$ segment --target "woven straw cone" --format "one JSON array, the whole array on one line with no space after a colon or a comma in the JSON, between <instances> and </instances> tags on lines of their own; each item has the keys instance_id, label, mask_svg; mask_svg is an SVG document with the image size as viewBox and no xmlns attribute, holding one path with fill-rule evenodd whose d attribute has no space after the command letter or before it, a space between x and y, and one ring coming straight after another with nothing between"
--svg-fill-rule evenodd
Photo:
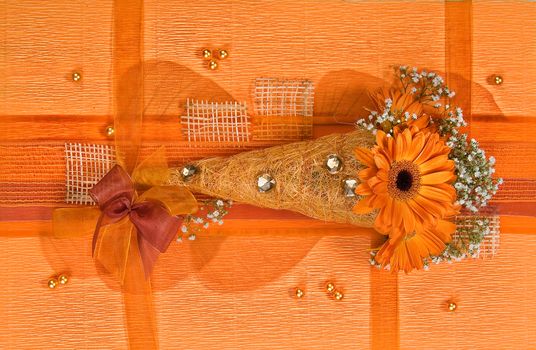
<instances>
[{"instance_id":1,"label":"woven straw cone","mask_svg":"<svg viewBox=\"0 0 536 350\"><path fill-rule=\"evenodd\" d=\"M330 222L348 223L364 227L371 227L376 214L358 215L353 213L352 209L360 197L345 197L342 181L348 178L358 179L357 172L365 167L354 158L355 147L373 147L374 140L367 131L355 131L347 134L333 134L315 140L289 144L242 153L226 158L213 158L201 160L193 164L198 168L197 173L185 182L180 173L181 168L172 168L169 185L184 185L193 191L238 202L276 209L285 209L301 213L307 216ZM276 181L276 186L271 191L260 193L257 187L257 177L265 173L270 174ZM338 174L330 174L326 167L326 160L329 154L336 154L343 160L343 168Z\"/></svg>"}]
</instances>

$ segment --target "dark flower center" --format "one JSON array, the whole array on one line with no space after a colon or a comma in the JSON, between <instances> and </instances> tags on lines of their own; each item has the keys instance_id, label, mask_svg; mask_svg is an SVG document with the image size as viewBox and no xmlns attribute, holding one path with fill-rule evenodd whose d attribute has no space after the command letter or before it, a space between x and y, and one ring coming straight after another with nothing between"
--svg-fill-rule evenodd
<instances>
[{"instance_id":1,"label":"dark flower center","mask_svg":"<svg viewBox=\"0 0 536 350\"><path fill-rule=\"evenodd\" d=\"M421 174L417 165L407 160L403 160L392 163L388 175L388 181L387 188L390 195L393 198L400 201L405 201L413 198L418 194L420 187Z\"/></svg>"},{"instance_id":2,"label":"dark flower center","mask_svg":"<svg viewBox=\"0 0 536 350\"><path fill-rule=\"evenodd\" d=\"M396 186L399 190L403 191L407 191L410 190L413 184L413 177L411 173L407 170L401 170L398 174L396 180Z\"/></svg>"}]
</instances>

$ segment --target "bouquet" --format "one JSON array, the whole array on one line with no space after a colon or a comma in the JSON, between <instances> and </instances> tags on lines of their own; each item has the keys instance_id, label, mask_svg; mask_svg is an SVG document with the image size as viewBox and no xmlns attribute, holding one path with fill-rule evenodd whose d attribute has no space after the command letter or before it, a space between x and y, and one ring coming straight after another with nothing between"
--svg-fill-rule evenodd
<instances>
[{"instance_id":1,"label":"bouquet","mask_svg":"<svg viewBox=\"0 0 536 350\"><path fill-rule=\"evenodd\" d=\"M371 252L371 264L395 271L428 268L430 262L457 259L475 254L481 241L489 231L487 219L476 215L480 208L485 207L498 189L503 179L493 179L494 157L486 158L485 152L461 130L467 126L461 109L452 103L456 95L438 74L401 66L396 68L397 83L392 87L373 92L368 117L356 121L357 130L346 134L329 135L316 140L296 143L243 153L227 158L206 159L178 168L170 168L166 181L168 185L184 186L195 192L257 206L291 210L321 220L371 227L387 237L385 243ZM453 234L465 230L465 238L451 243ZM455 219L461 213L472 213L464 219Z\"/></svg>"}]
</instances>

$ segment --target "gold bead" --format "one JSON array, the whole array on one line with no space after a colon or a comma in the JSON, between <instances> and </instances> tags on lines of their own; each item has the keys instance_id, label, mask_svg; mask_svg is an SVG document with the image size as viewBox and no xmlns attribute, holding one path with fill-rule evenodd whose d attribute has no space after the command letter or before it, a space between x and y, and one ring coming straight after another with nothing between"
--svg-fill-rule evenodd
<instances>
[{"instance_id":1,"label":"gold bead","mask_svg":"<svg viewBox=\"0 0 536 350\"><path fill-rule=\"evenodd\" d=\"M115 132L115 130L113 126L107 126L105 130L105 133L107 137L113 137Z\"/></svg>"},{"instance_id":2,"label":"gold bead","mask_svg":"<svg viewBox=\"0 0 536 350\"><path fill-rule=\"evenodd\" d=\"M299 288L296 288L295 290L295 294L297 298L302 298L304 295L305 294L303 290Z\"/></svg>"},{"instance_id":3,"label":"gold bead","mask_svg":"<svg viewBox=\"0 0 536 350\"><path fill-rule=\"evenodd\" d=\"M494 78L494 83L497 85L501 85L503 82L503 78L501 76L497 75L495 75Z\"/></svg>"},{"instance_id":4,"label":"gold bead","mask_svg":"<svg viewBox=\"0 0 536 350\"><path fill-rule=\"evenodd\" d=\"M67 284L68 280L69 280L67 276L63 274L59 276L58 279L59 284L63 285Z\"/></svg>"},{"instance_id":5,"label":"gold bead","mask_svg":"<svg viewBox=\"0 0 536 350\"><path fill-rule=\"evenodd\" d=\"M336 300L342 300L344 297L343 293L339 291L335 291L333 294Z\"/></svg>"},{"instance_id":6,"label":"gold bead","mask_svg":"<svg viewBox=\"0 0 536 350\"><path fill-rule=\"evenodd\" d=\"M449 311L454 312L457 308L457 304L453 302L449 302L448 307Z\"/></svg>"},{"instance_id":7,"label":"gold bead","mask_svg":"<svg viewBox=\"0 0 536 350\"><path fill-rule=\"evenodd\" d=\"M55 279L49 279L48 282L48 287L51 289L55 289L57 287L58 283L59 282Z\"/></svg>"},{"instance_id":8,"label":"gold bead","mask_svg":"<svg viewBox=\"0 0 536 350\"><path fill-rule=\"evenodd\" d=\"M218 67L218 63L216 61L212 60L209 63L209 69L212 70L216 70Z\"/></svg>"},{"instance_id":9,"label":"gold bead","mask_svg":"<svg viewBox=\"0 0 536 350\"><path fill-rule=\"evenodd\" d=\"M207 60L212 58L212 51L208 49L203 49L202 53L203 59L207 59Z\"/></svg>"},{"instance_id":10,"label":"gold bead","mask_svg":"<svg viewBox=\"0 0 536 350\"><path fill-rule=\"evenodd\" d=\"M221 49L219 49L218 52L218 57L220 60L224 60L225 59L229 56L228 51Z\"/></svg>"},{"instance_id":11,"label":"gold bead","mask_svg":"<svg viewBox=\"0 0 536 350\"><path fill-rule=\"evenodd\" d=\"M82 77L81 74L82 73L77 72L73 72L72 75L72 80L76 82L80 81Z\"/></svg>"},{"instance_id":12,"label":"gold bead","mask_svg":"<svg viewBox=\"0 0 536 350\"><path fill-rule=\"evenodd\" d=\"M327 282L326 289L328 293L333 293L335 290L335 285L333 283L329 282L328 284Z\"/></svg>"}]
</instances>

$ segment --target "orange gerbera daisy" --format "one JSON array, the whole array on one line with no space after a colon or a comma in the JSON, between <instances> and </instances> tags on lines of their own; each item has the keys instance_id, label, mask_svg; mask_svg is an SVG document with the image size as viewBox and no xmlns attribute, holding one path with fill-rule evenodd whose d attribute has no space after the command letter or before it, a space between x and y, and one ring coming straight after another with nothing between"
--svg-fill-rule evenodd
<instances>
[{"instance_id":1,"label":"orange gerbera daisy","mask_svg":"<svg viewBox=\"0 0 536 350\"><path fill-rule=\"evenodd\" d=\"M433 255L438 255L445 249L446 243L450 241L452 235L456 229L456 225L452 222L440 219L435 227L426 227L418 226L413 234L409 235L405 235L400 233L394 235L399 238L395 241L389 240L383 244L383 245L374 257L375 261L382 266L389 265L392 271L397 271L402 270L407 273L414 269L423 269L423 259Z\"/></svg>"},{"instance_id":2,"label":"orange gerbera daisy","mask_svg":"<svg viewBox=\"0 0 536 350\"><path fill-rule=\"evenodd\" d=\"M397 89L389 89L383 88L374 93L371 97L374 107L376 111L383 111L385 107L386 101L389 98L392 102L389 112L400 122L394 129L402 130L412 125L416 126L420 130L424 131L429 125L430 117L423 113L423 106L419 101L415 99L415 96L409 93L404 93ZM390 121L385 121L378 128L388 133L393 128L393 124ZM417 116L417 119L413 119L413 116ZM405 117L408 112L409 118Z\"/></svg>"},{"instance_id":3,"label":"orange gerbera daisy","mask_svg":"<svg viewBox=\"0 0 536 350\"><path fill-rule=\"evenodd\" d=\"M410 115L414 114L418 116L422 114L423 110L422 104L417 99L416 101L415 96L409 93L404 93L398 89L390 88L392 89L382 88L370 96L376 110L379 111L385 109L386 100L390 99L392 102L390 109L392 114L398 117L402 117L407 111Z\"/></svg>"},{"instance_id":4,"label":"orange gerbera daisy","mask_svg":"<svg viewBox=\"0 0 536 350\"><path fill-rule=\"evenodd\" d=\"M410 126L402 131L396 129L392 138L381 130L377 130L376 145L373 149L359 148L355 150L356 158L368 167L358 173L361 182L356 191L363 199L357 203L353 210L356 214L365 214L375 209L379 210L374 227L383 234L389 234L389 244L394 245L385 249L387 260L398 250L401 243L410 250L407 251L413 261L425 251L431 251L430 240L423 239L427 233L441 231L438 237L451 239L450 225L439 225L440 220L455 215L459 210L455 204L456 192L451 183L456 179L454 162L448 158L450 150L440 138L438 134L420 130L415 126ZM411 239L416 243L407 243Z\"/></svg>"}]
</instances>

